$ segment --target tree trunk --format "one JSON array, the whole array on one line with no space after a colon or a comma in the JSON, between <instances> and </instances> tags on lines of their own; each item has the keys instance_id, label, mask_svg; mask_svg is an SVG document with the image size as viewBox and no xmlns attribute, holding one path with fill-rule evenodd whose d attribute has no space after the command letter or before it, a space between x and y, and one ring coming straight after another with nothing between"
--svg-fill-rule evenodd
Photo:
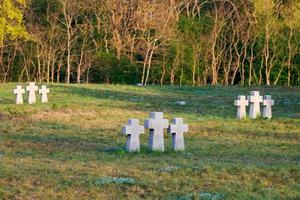
<instances>
[{"instance_id":1,"label":"tree trunk","mask_svg":"<svg viewBox=\"0 0 300 200\"><path fill-rule=\"evenodd\" d=\"M71 56L71 46L70 48L71 44L70 45L71 41L71 37L69 28L68 26L68 30L67 33L68 31L67 42L67 72L66 83L69 84L70 82L71 64L70 62Z\"/></svg>"},{"instance_id":2,"label":"tree trunk","mask_svg":"<svg viewBox=\"0 0 300 200\"><path fill-rule=\"evenodd\" d=\"M145 76L146 68L149 54L150 48L149 46L148 48L144 59L143 68L142 75L141 84L143 84L144 86Z\"/></svg>"},{"instance_id":3,"label":"tree trunk","mask_svg":"<svg viewBox=\"0 0 300 200\"><path fill-rule=\"evenodd\" d=\"M149 77L150 71L152 61L152 57L153 57L155 42L151 51L150 54L148 61L148 66L147 73L145 81L145 85L147 85Z\"/></svg>"},{"instance_id":4,"label":"tree trunk","mask_svg":"<svg viewBox=\"0 0 300 200\"><path fill-rule=\"evenodd\" d=\"M249 72L248 85L250 86L252 82L252 71L253 67L254 55L254 49L255 41L254 41L251 46L251 48L250 52L251 52L249 63Z\"/></svg>"},{"instance_id":5,"label":"tree trunk","mask_svg":"<svg viewBox=\"0 0 300 200\"><path fill-rule=\"evenodd\" d=\"M83 60L84 54L84 50L85 40L84 38L82 44L81 48L80 57L79 63L77 67L77 83L80 84L81 74L81 68Z\"/></svg>"},{"instance_id":6,"label":"tree trunk","mask_svg":"<svg viewBox=\"0 0 300 200\"><path fill-rule=\"evenodd\" d=\"M181 68L180 83L180 86L182 86L183 74L184 73L183 66Z\"/></svg>"},{"instance_id":7,"label":"tree trunk","mask_svg":"<svg viewBox=\"0 0 300 200\"><path fill-rule=\"evenodd\" d=\"M196 86L195 85L196 80L195 82L196 73L196 69L198 60L197 56L198 58L198 52L194 47L193 50L193 57L192 72L192 86Z\"/></svg>"},{"instance_id":8,"label":"tree trunk","mask_svg":"<svg viewBox=\"0 0 300 200\"><path fill-rule=\"evenodd\" d=\"M162 70L162 74L160 80L161 87L163 85L166 72L166 55L164 52L163 59Z\"/></svg>"},{"instance_id":9,"label":"tree trunk","mask_svg":"<svg viewBox=\"0 0 300 200\"><path fill-rule=\"evenodd\" d=\"M291 76L292 66L291 62L292 58L292 46L291 42L293 35L293 30L291 29L290 31L288 43L288 51L289 49L288 58L288 78L287 76L288 80L288 86L292 85L291 84Z\"/></svg>"}]
</instances>

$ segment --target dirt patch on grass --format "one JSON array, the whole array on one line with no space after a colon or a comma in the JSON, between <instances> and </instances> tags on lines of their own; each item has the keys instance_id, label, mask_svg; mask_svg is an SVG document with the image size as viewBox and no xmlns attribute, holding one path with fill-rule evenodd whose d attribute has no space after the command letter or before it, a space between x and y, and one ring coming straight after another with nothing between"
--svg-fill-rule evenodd
<instances>
[{"instance_id":1,"label":"dirt patch on grass","mask_svg":"<svg viewBox=\"0 0 300 200\"><path fill-rule=\"evenodd\" d=\"M0 112L0 121L8 120L12 118L11 117L10 115L6 113Z\"/></svg>"},{"instance_id":2,"label":"dirt patch on grass","mask_svg":"<svg viewBox=\"0 0 300 200\"><path fill-rule=\"evenodd\" d=\"M104 109L100 110L72 110L50 111L40 112L32 115L28 117L29 120L34 121L40 121L55 122L79 126L85 128L95 128L99 127L104 128L109 128L109 129L121 126L121 125L126 123L128 118L141 118L141 124L145 114L145 113L138 111L131 111L120 109ZM141 117L135 117L139 115Z\"/></svg>"}]
</instances>

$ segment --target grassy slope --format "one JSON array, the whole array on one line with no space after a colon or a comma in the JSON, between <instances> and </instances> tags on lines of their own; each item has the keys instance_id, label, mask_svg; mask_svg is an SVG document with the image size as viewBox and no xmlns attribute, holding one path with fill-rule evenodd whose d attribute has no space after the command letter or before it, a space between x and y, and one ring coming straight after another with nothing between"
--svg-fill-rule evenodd
<instances>
[{"instance_id":1,"label":"grassy slope","mask_svg":"<svg viewBox=\"0 0 300 200\"><path fill-rule=\"evenodd\" d=\"M146 87L99 85L51 85L50 103L31 106L26 104L18 106L14 105L14 97L11 91L16 84L0 85L0 198L9 199L128 199L146 198L151 199L199 199L199 195L206 199L300 199L300 88L262 87L258 88L236 87L206 87L202 88L180 87ZM165 118L184 117L190 126L190 131L186 136L187 152L175 153L170 148L171 141L169 135L165 134L166 153L152 153L147 151L147 133L141 136L142 152L138 154L127 154L123 149L125 138L120 134L121 126L130 118L147 119L149 111L165 111ZM259 89L262 94L272 94L276 104L273 111L274 119L270 121L262 120L235 120L235 109L232 102L238 94L247 94L254 89ZM126 180L119 183L106 184L105 180L111 177L132 178L135 182L126 185ZM187 106L175 106L177 100L187 100Z\"/></svg>"}]
</instances>

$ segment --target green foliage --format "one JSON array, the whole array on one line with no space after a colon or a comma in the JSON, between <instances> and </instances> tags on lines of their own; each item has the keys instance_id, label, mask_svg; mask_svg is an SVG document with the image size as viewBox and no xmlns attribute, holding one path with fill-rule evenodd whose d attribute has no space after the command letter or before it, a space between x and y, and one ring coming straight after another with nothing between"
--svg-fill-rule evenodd
<instances>
[{"instance_id":1,"label":"green foliage","mask_svg":"<svg viewBox=\"0 0 300 200\"><path fill-rule=\"evenodd\" d=\"M201 18L189 18L185 16L183 16L179 19L178 26L178 30L183 34L188 37L193 37L190 39L195 39L200 38L201 35L209 33L213 25L213 22L211 18L204 16L199 17Z\"/></svg>"},{"instance_id":2,"label":"green foliage","mask_svg":"<svg viewBox=\"0 0 300 200\"><path fill-rule=\"evenodd\" d=\"M98 61L97 63L98 67L93 69L92 73L94 77L93 79L98 82L114 83L129 84L134 84L138 82L139 75L138 66L131 62L125 57L120 58L122 59L117 59L115 55L110 53L100 52L98 55Z\"/></svg>"},{"instance_id":3,"label":"green foliage","mask_svg":"<svg viewBox=\"0 0 300 200\"><path fill-rule=\"evenodd\" d=\"M3 0L2 4L0 6L0 44L1 46L6 36L11 39L21 38L28 39L29 39L29 36L25 29L24 25L23 24L23 14L22 10L18 8L15 4L13 0ZM24 6L25 4L25 0L18 0L17 3Z\"/></svg>"}]
</instances>

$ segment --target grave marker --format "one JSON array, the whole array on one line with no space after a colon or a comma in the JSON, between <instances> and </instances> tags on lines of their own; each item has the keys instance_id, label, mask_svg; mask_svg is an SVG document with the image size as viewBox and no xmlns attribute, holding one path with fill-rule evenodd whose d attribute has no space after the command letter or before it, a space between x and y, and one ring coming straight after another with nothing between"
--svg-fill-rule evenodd
<instances>
[{"instance_id":1,"label":"grave marker","mask_svg":"<svg viewBox=\"0 0 300 200\"><path fill-rule=\"evenodd\" d=\"M274 99L273 101L271 95L265 95L264 98L263 103L264 107L263 114L263 118L270 119L272 118L272 107L274 104Z\"/></svg>"},{"instance_id":2,"label":"grave marker","mask_svg":"<svg viewBox=\"0 0 300 200\"><path fill-rule=\"evenodd\" d=\"M28 87L27 85L26 88L26 89L29 93L28 102L29 104L33 104L36 103L36 96L35 92L38 91L38 87L37 85L36 87L34 82L30 82Z\"/></svg>"},{"instance_id":3,"label":"grave marker","mask_svg":"<svg viewBox=\"0 0 300 200\"><path fill-rule=\"evenodd\" d=\"M144 133L144 127L139 125L139 120L137 119L129 119L128 121L128 125L124 126L122 130L123 135L127 135L126 150L129 152L136 152L140 151L140 144L139 135Z\"/></svg>"},{"instance_id":4,"label":"grave marker","mask_svg":"<svg viewBox=\"0 0 300 200\"><path fill-rule=\"evenodd\" d=\"M185 150L184 139L184 133L188 131L188 126L187 124L183 124L183 119L181 118L174 118L172 121L172 123L169 128L168 131L171 135L172 133L172 146L175 151L183 151Z\"/></svg>"},{"instance_id":5,"label":"grave marker","mask_svg":"<svg viewBox=\"0 0 300 200\"><path fill-rule=\"evenodd\" d=\"M150 130L150 132L148 145L150 150L155 151L164 151L164 137L163 135L164 129L167 129L169 124L167 119L163 119L163 112L154 112L150 113L150 119L144 121L145 128L151 129Z\"/></svg>"},{"instance_id":6,"label":"grave marker","mask_svg":"<svg viewBox=\"0 0 300 200\"><path fill-rule=\"evenodd\" d=\"M237 118L240 119L246 118L246 106L249 106L249 102L244 95L239 95L238 98L238 100L235 100L235 106L239 107L237 109Z\"/></svg>"},{"instance_id":7,"label":"grave marker","mask_svg":"<svg viewBox=\"0 0 300 200\"><path fill-rule=\"evenodd\" d=\"M48 102L48 95L46 95L50 92L49 88L48 90L44 84L43 87L42 85L40 90L39 88L39 92L41 95L41 102L44 103Z\"/></svg>"},{"instance_id":8,"label":"grave marker","mask_svg":"<svg viewBox=\"0 0 300 200\"><path fill-rule=\"evenodd\" d=\"M16 104L23 104L23 94L25 93L25 89L24 88L23 90L21 85L17 85L17 88L13 90L14 94L16 94Z\"/></svg>"},{"instance_id":9,"label":"grave marker","mask_svg":"<svg viewBox=\"0 0 300 200\"><path fill-rule=\"evenodd\" d=\"M261 96L259 96L259 91L251 91L250 93L250 97L249 95L248 98L250 105L250 110L249 117L252 119L254 119L260 116L260 103L264 102L263 101L263 97Z\"/></svg>"}]
</instances>

